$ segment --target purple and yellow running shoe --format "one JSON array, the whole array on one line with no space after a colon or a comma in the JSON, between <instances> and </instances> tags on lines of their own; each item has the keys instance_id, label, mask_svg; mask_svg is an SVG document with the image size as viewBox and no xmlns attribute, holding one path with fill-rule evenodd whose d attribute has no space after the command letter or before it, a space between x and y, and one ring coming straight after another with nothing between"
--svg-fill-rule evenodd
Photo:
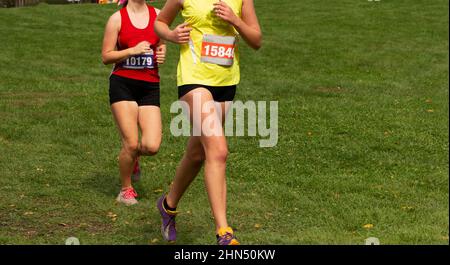
<instances>
[{"instance_id":1,"label":"purple and yellow running shoe","mask_svg":"<svg viewBox=\"0 0 450 265\"><path fill-rule=\"evenodd\" d=\"M175 242L176 240L176 225L175 218L178 212L174 211L166 210L164 206L164 200L166 196L164 194L158 199L157 203L157 207L160 213L162 219L161 230L162 235L164 239L165 240L171 243Z\"/></svg>"},{"instance_id":2,"label":"purple and yellow running shoe","mask_svg":"<svg viewBox=\"0 0 450 265\"><path fill-rule=\"evenodd\" d=\"M217 235L216 236L218 245L240 245L231 227L227 227L225 228L220 228Z\"/></svg>"}]
</instances>

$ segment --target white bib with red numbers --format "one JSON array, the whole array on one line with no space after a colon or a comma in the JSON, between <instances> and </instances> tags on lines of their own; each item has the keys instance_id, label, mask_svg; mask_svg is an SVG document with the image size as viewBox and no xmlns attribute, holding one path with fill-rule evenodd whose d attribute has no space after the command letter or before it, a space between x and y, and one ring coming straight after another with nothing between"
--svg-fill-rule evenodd
<instances>
[{"instance_id":1,"label":"white bib with red numbers","mask_svg":"<svg viewBox=\"0 0 450 265\"><path fill-rule=\"evenodd\" d=\"M229 66L233 65L234 59L234 55L236 44L236 37L230 36L220 36L205 34L203 36L201 56L201 61L206 63L210 63L225 66Z\"/></svg>"}]
</instances>

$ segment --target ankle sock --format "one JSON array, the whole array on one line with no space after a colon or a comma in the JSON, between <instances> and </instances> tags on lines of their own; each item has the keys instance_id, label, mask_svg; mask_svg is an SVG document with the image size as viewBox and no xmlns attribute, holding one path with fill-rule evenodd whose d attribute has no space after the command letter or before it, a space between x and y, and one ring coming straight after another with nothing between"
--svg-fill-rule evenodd
<instances>
[{"instance_id":1,"label":"ankle sock","mask_svg":"<svg viewBox=\"0 0 450 265\"><path fill-rule=\"evenodd\" d=\"M167 203L166 198L164 198L163 204L165 209L169 211L175 212L176 210L176 206L175 208L169 207Z\"/></svg>"}]
</instances>

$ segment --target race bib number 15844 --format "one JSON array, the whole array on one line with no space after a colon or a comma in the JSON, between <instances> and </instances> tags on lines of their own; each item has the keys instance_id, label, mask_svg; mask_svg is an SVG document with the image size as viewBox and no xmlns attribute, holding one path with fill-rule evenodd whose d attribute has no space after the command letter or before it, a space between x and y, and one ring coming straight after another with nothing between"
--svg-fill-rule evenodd
<instances>
[{"instance_id":1,"label":"race bib number 15844","mask_svg":"<svg viewBox=\"0 0 450 265\"><path fill-rule=\"evenodd\" d=\"M204 34L202 43L201 60L202 62L211 63L225 66L229 66L233 65L236 42L236 38L231 36L220 36L210 35Z\"/></svg>"}]
</instances>

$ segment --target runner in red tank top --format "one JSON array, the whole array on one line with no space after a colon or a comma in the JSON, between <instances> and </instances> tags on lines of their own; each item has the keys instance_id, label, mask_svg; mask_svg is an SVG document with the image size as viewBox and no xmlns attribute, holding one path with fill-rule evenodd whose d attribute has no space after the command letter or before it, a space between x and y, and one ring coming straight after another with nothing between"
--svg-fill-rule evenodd
<instances>
[{"instance_id":1,"label":"runner in red tank top","mask_svg":"<svg viewBox=\"0 0 450 265\"><path fill-rule=\"evenodd\" d=\"M137 195L130 180L138 180L140 175L139 159L141 155L151 156L157 154L161 141L162 130L160 108L160 93L158 65L163 64L165 60L166 46L154 32L154 23L159 10L146 4L145 0L121 0L122 9L113 14L109 19L106 26L102 51L102 59L104 64L114 64L114 68L111 74L109 93L111 109L120 133L122 141L122 146L119 156L119 167L122 184L122 188L117 198L118 202L128 205L137 204ZM141 131L141 140L139 143L139 127Z\"/></svg>"},{"instance_id":2,"label":"runner in red tank top","mask_svg":"<svg viewBox=\"0 0 450 265\"><path fill-rule=\"evenodd\" d=\"M150 43L150 47L151 51L144 54L140 54L136 56L131 56L120 63L116 64L112 74L128 78L150 82L159 82L158 67L155 58L155 52L160 41L159 37L155 34L153 25L157 15L155 8L147 5L150 18L145 28L136 27L131 21L129 13L126 8L122 8L119 12L121 17L121 28L118 37L118 41L117 45L119 50L124 50L131 48L144 41Z\"/></svg>"}]
</instances>

